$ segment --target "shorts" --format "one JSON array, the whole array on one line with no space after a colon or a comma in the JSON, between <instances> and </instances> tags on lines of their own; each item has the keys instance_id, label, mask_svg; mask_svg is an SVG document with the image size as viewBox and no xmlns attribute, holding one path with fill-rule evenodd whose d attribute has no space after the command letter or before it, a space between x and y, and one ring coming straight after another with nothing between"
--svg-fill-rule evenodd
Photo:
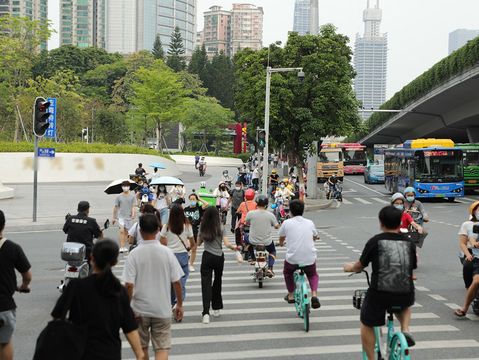
<instances>
[{"instance_id":1,"label":"shorts","mask_svg":"<svg viewBox=\"0 0 479 360\"><path fill-rule=\"evenodd\" d=\"M381 326L385 325L386 313L388 309L392 309L394 313L398 313L410 307L414 304L415 298L414 292L405 294L381 293L374 291L368 290L367 294L361 307L361 312L360 319L362 324L371 327Z\"/></svg>"},{"instance_id":2,"label":"shorts","mask_svg":"<svg viewBox=\"0 0 479 360\"><path fill-rule=\"evenodd\" d=\"M171 347L171 319L156 318L148 317L141 317L138 330L139 332L142 348L146 348L149 346L150 338L153 346L154 351L169 350Z\"/></svg>"},{"instance_id":3,"label":"shorts","mask_svg":"<svg viewBox=\"0 0 479 360\"><path fill-rule=\"evenodd\" d=\"M475 258L475 256L472 261L472 275L474 276L479 275L479 258Z\"/></svg>"},{"instance_id":4,"label":"shorts","mask_svg":"<svg viewBox=\"0 0 479 360\"><path fill-rule=\"evenodd\" d=\"M133 223L133 220L130 218L120 218L118 219L118 223L120 227L120 228L124 228L124 229L128 230L132 227Z\"/></svg>"},{"instance_id":5,"label":"shorts","mask_svg":"<svg viewBox=\"0 0 479 360\"><path fill-rule=\"evenodd\" d=\"M0 312L0 344L8 344L12 338L16 323L16 310L7 310L9 311Z\"/></svg>"}]
</instances>

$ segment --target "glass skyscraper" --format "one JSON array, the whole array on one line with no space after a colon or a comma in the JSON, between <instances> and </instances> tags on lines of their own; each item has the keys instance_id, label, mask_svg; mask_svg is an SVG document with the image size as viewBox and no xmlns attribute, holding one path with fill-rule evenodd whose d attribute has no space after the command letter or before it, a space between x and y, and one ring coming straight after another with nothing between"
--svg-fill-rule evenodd
<instances>
[{"instance_id":1,"label":"glass skyscraper","mask_svg":"<svg viewBox=\"0 0 479 360\"><path fill-rule=\"evenodd\" d=\"M309 33L310 23L310 0L295 0L294 18L294 22L293 31L298 33L301 35L305 35Z\"/></svg>"}]
</instances>

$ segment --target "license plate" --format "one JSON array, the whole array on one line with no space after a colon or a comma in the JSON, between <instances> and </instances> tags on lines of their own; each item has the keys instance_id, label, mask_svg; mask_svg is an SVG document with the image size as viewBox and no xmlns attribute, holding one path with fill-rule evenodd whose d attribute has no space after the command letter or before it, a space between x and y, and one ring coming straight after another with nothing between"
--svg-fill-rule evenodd
<instances>
[{"instance_id":1,"label":"license plate","mask_svg":"<svg viewBox=\"0 0 479 360\"><path fill-rule=\"evenodd\" d=\"M79 276L79 272L66 272L65 277L68 278L78 278Z\"/></svg>"}]
</instances>

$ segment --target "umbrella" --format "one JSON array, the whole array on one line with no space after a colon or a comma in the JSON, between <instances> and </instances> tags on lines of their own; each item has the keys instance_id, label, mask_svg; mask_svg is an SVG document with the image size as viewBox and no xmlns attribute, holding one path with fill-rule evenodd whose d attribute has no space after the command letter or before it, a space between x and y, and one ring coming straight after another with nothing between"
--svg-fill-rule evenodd
<instances>
[{"instance_id":1,"label":"umbrella","mask_svg":"<svg viewBox=\"0 0 479 360\"><path fill-rule=\"evenodd\" d=\"M154 162L149 165L149 166L153 168L164 169L166 169L166 166L163 164L158 162Z\"/></svg>"},{"instance_id":2,"label":"umbrella","mask_svg":"<svg viewBox=\"0 0 479 360\"><path fill-rule=\"evenodd\" d=\"M108 185L104 191L107 194L119 194L123 192L122 187L122 183L127 180L130 184L130 190L132 190L136 189L138 185L133 181L132 180L124 179L120 179L112 181L109 185Z\"/></svg>"},{"instance_id":3,"label":"umbrella","mask_svg":"<svg viewBox=\"0 0 479 360\"><path fill-rule=\"evenodd\" d=\"M151 185L184 185L184 184L180 179L173 177L167 176L163 176L161 177L153 178L150 184Z\"/></svg>"}]
</instances>

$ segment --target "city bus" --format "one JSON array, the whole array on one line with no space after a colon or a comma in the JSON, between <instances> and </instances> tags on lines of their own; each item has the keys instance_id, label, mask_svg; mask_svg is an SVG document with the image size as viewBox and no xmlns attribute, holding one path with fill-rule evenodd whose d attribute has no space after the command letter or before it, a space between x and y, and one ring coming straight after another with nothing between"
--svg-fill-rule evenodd
<instances>
[{"instance_id":1,"label":"city bus","mask_svg":"<svg viewBox=\"0 0 479 360\"><path fill-rule=\"evenodd\" d=\"M344 172L346 175L351 174L364 174L365 167L367 166L367 160L366 147L358 143L341 143L337 145L342 148L343 152L344 160Z\"/></svg>"},{"instance_id":2,"label":"city bus","mask_svg":"<svg viewBox=\"0 0 479 360\"><path fill-rule=\"evenodd\" d=\"M386 188L390 193L403 192L406 187L411 186L415 188L417 198L446 198L453 202L455 198L464 196L464 184L463 153L461 149L454 146L454 141L447 139L418 139L408 141L392 149L385 150L385 159L384 163Z\"/></svg>"},{"instance_id":3,"label":"city bus","mask_svg":"<svg viewBox=\"0 0 479 360\"><path fill-rule=\"evenodd\" d=\"M456 144L456 147L460 148L463 152L464 166L464 170L465 190L473 191L479 188L479 144L475 143L467 143L463 144Z\"/></svg>"},{"instance_id":4,"label":"city bus","mask_svg":"<svg viewBox=\"0 0 479 360\"><path fill-rule=\"evenodd\" d=\"M335 175L342 181L344 176L344 171L343 154L342 149L334 144L322 144L318 155L317 172L317 178L318 182L322 182L327 180L330 176Z\"/></svg>"}]
</instances>

